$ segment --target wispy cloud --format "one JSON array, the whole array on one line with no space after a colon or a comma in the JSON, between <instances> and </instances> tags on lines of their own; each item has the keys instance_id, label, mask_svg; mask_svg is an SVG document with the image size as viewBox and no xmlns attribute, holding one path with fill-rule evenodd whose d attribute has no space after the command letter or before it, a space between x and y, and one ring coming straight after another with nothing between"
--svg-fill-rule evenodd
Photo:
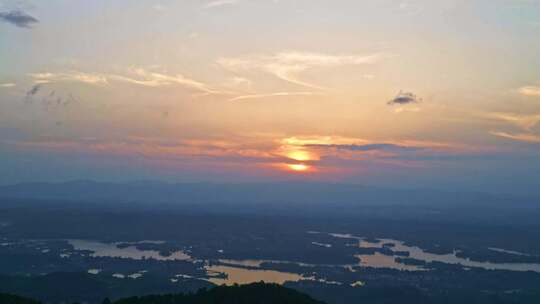
<instances>
[{"instance_id":1,"label":"wispy cloud","mask_svg":"<svg viewBox=\"0 0 540 304\"><path fill-rule=\"evenodd\" d=\"M410 151L416 151L422 148L420 147L405 146L401 145L388 143L373 143L369 144L316 144L306 145L307 147L320 148L331 148L340 150L359 151L375 151L379 150L399 152Z\"/></svg>"},{"instance_id":2,"label":"wispy cloud","mask_svg":"<svg viewBox=\"0 0 540 304\"><path fill-rule=\"evenodd\" d=\"M527 131L531 130L540 123L540 115L523 115L511 113L490 113L482 115L490 119L491 119L510 123L519 127Z\"/></svg>"},{"instance_id":3,"label":"wispy cloud","mask_svg":"<svg viewBox=\"0 0 540 304\"><path fill-rule=\"evenodd\" d=\"M42 73L32 73L28 75L33 78L35 83L39 83L44 84L44 83L63 82L80 82L90 84L107 84L107 78L105 75L92 73L86 73L74 71L69 72L55 73L48 72Z\"/></svg>"},{"instance_id":4,"label":"wispy cloud","mask_svg":"<svg viewBox=\"0 0 540 304\"><path fill-rule=\"evenodd\" d=\"M13 11L1 12L0 13L0 20L11 24L21 28L30 28L35 24L39 22L38 19L37 19L23 11L19 10L11 10Z\"/></svg>"},{"instance_id":5,"label":"wispy cloud","mask_svg":"<svg viewBox=\"0 0 540 304\"><path fill-rule=\"evenodd\" d=\"M54 73L50 72L40 73L34 73L28 74L33 78L35 83L41 84L45 83L62 82L77 82L94 85L106 85L113 81L122 82L149 87L158 87L175 85L179 85L207 93L218 93L204 83L191 79L180 74L173 75L151 71L141 68L132 68L127 70L125 74L88 73L76 71Z\"/></svg>"},{"instance_id":6,"label":"wispy cloud","mask_svg":"<svg viewBox=\"0 0 540 304\"><path fill-rule=\"evenodd\" d=\"M406 1L402 1L399 5L399 9L402 11L407 13L408 14L414 15L419 13L422 12L423 8L419 3L408 0L409 1L405 0Z\"/></svg>"},{"instance_id":7,"label":"wispy cloud","mask_svg":"<svg viewBox=\"0 0 540 304\"><path fill-rule=\"evenodd\" d=\"M188 78L180 74L172 75L165 74L146 70L141 68L130 69L130 76L110 75L109 78L114 80L121 81L144 86L153 87L169 86L170 85L176 84L195 89L208 93L214 93L214 90L204 83Z\"/></svg>"},{"instance_id":8,"label":"wispy cloud","mask_svg":"<svg viewBox=\"0 0 540 304\"><path fill-rule=\"evenodd\" d=\"M521 95L528 96L540 97L540 86L525 86L520 88L519 87L518 91Z\"/></svg>"},{"instance_id":9,"label":"wispy cloud","mask_svg":"<svg viewBox=\"0 0 540 304\"><path fill-rule=\"evenodd\" d=\"M234 76L236 77L233 77L225 83L226 86L233 87L251 87L253 83L250 79L249 79L242 77Z\"/></svg>"},{"instance_id":10,"label":"wispy cloud","mask_svg":"<svg viewBox=\"0 0 540 304\"><path fill-rule=\"evenodd\" d=\"M89 153L103 155L136 156L156 161L168 159L171 160L199 159L223 161L227 161L236 160L240 162L250 161L255 161L259 162L268 161L276 157L265 151L256 147L252 147L249 143L223 140L174 140L163 138L158 138L134 136L130 136L125 138L119 139L82 138L74 140L56 139L47 139L13 142L2 142L6 144L13 144L22 148L51 150L61 152Z\"/></svg>"},{"instance_id":11,"label":"wispy cloud","mask_svg":"<svg viewBox=\"0 0 540 304\"><path fill-rule=\"evenodd\" d=\"M14 83L0 83L0 88L9 88L14 87L17 85Z\"/></svg>"},{"instance_id":12,"label":"wispy cloud","mask_svg":"<svg viewBox=\"0 0 540 304\"><path fill-rule=\"evenodd\" d=\"M235 71L250 71L255 70L271 74L278 78L293 84L314 89L324 90L328 89L322 86L304 81L299 78L297 75L309 69L319 67L330 68L348 65L354 65L373 64L377 62L382 58L381 54L361 55L331 55L319 53L305 52L283 52L272 55L223 58L218 59L217 63L227 69Z\"/></svg>"},{"instance_id":13,"label":"wispy cloud","mask_svg":"<svg viewBox=\"0 0 540 304\"><path fill-rule=\"evenodd\" d=\"M401 106L403 107L398 107L394 109L395 114L396 113L413 112L420 112L422 109L419 107L407 107Z\"/></svg>"},{"instance_id":14,"label":"wispy cloud","mask_svg":"<svg viewBox=\"0 0 540 304\"><path fill-rule=\"evenodd\" d=\"M203 6L204 9L208 9L221 7L230 5L234 5L240 2L238 1L240 0L215 0L217 1L213 1L209 2Z\"/></svg>"},{"instance_id":15,"label":"wispy cloud","mask_svg":"<svg viewBox=\"0 0 540 304\"><path fill-rule=\"evenodd\" d=\"M307 137L292 137L286 138L282 141L284 145L300 147L323 148L331 148L344 150L357 151L390 150L395 149L405 151L428 150L460 150L464 148L463 146L452 143L445 143L429 141L403 140L399 141L395 140L383 141L374 141L360 138L356 138L336 136L311 136Z\"/></svg>"},{"instance_id":16,"label":"wispy cloud","mask_svg":"<svg viewBox=\"0 0 540 304\"><path fill-rule=\"evenodd\" d=\"M540 136L532 134L526 133L520 133L516 134L503 132L493 131L489 133L495 136L496 136L505 138L517 141L520 141L532 143L540 143Z\"/></svg>"},{"instance_id":17,"label":"wispy cloud","mask_svg":"<svg viewBox=\"0 0 540 304\"><path fill-rule=\"evenodd\" d=\"M403 105L421 102L419 101L423 100L413 93L409 92L400 91L394 98L387 102L388 105Z\"/></svg>"},{"instance_id":18,"label":"wispy cloud","mask_svg":"<svg viewBox=\"0 0 540 304\"><path fill-rule=\"evenodd\" d=\"M275 92L277 93L259 94L243 95L239 96L229 99L229 101L236 101L254 99L258 99L274 97L280 97L301 96L309 96L320 95L320 93L312 92Z\"/></svg>"}]
</instances>

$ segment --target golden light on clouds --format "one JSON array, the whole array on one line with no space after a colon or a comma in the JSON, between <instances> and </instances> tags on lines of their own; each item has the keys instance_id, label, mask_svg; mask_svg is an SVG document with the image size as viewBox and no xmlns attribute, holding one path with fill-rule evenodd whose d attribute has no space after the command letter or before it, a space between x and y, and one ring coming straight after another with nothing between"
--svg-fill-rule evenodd
<instances>
[{"instance_id":1,"label":"golden light on clouds","mask_svg":"<svg viewBox=\"0 0 540 304\"><path fill-rule=\"evenodd\" d=\"M301 161L307 161L312 160L318 158L310 152L305 150L291 150L286 153L286 157L287 157L294 160Z\"/></svg>"},{"instance_id":2,"label":"golden light on clouds","mask_svg":"<svg viewBox=\"0 0 540 304\"><path fill-rule=\"evenodd\" d=\"M319 161L321 156L314 150L316 149L311 149L310 145L331 144L334 142L333 137L322 137L317 136L313 137L305 138L293 137L285 138L281 140L282 146L281 146L279 154L284 156L289 159L302 162L307 161Z\"/></svg>"},{"instance_id":3,"label":"golden light on clouds","mask_svg":"<svg viewBox=\"0 0 540 304\"><path fill-rule=\"evenodd\" d=\"M309 170L310 168L311 167L304 164L287 164L287 167L291 170L297 172L305 172Z\"/></svg>"},{"instance_id":4,"label":"golden light on clouds","mask_svg":"<svg viewBox=\"0 0 540 304\"><path fill-rule=\"evenodd\" d=\"M270 167L281 172L287 173L290 174L308 174L315 173L319 172L318 167L317 169L315 165L298 162L284 162L280 163L272 163L271 162Z\"/></svg>"}]
</instances>

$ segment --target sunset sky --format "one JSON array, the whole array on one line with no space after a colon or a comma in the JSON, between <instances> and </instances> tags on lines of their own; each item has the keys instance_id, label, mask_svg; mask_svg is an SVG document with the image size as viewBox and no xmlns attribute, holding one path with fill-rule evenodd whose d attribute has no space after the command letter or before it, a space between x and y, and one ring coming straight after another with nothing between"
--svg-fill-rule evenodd
<instances>
[{"instance_id":1,"label":"sunset sky","mask_svg":"<svg viewBox=\"0 0 540 304\"><path fill-rule=\"evenodd\" d=\"M540 3L534 0L187 0L0 1L0 184L36 181L61 181L84 179L111 181L157 180L176 182L192 181L237 182L280 181L319 181L355 183L388 187L438 188L528 194L540 194Z\"/></svg>"}]
</instances>

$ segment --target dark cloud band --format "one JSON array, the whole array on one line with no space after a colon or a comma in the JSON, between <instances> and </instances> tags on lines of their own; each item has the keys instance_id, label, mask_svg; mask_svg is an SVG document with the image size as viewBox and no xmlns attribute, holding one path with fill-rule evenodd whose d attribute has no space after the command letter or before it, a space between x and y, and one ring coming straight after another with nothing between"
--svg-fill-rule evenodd
<instances>
[{"instance_id":1,"label":"dark cloud band","mask_svg":"<svg viewBox=\"0 0 540 304\"><path fill-rule=\"evenodd\" d=\"M393 99L387 102L388 105L403 105L420 102L422 100L418 96L413 93L409 92L400 91Z\"/></svg>"},{"instance_id":2,"label":"dark cloud band","mask_svg":"<svg viewBox=\"0 0 540 304\"><path fill-rule=\"evenodd\" d=\"M305 146L316 148L332 148L341 150L358 151L374 151L378 150L401 151L415 151L421 148L415 147L411 147L385 143L375 143L373 144L366 144L362 145L358 144L333 144L327 145L321 144L307 145Z\"/></svg>"},{"instance_id":3,"label":"dark cloud band","mask_svg":"<svg viewBox=\"0 0 540 304\"><path fill-rule=\"evenodd\" d=\"M23 11L18 10L14 10L12 11L4 12L0 12L0 21L3 21L11 24L21 28L30 28L35 24L39 22L37 19Z\"/></svg>"}]
</instances>

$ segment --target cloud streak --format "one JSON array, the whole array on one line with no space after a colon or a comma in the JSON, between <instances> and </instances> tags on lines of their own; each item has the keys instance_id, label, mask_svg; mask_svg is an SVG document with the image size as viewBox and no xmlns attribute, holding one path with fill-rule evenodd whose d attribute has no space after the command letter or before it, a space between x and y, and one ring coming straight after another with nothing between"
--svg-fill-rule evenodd
<instances>
[{"instance_id":1,"label":"cloud streak","mask_svg":"<svg viewBox=\"0 0 540 304\"><path fill-rule=\"evenodd\" d=\"M299 78L298 74L313 68L332 68L349 65L360 65L377 63L381 58L381 54L361 55L331 55L319 53L291 51L293 52L283 52L272 55L254 56L227 58L221 58L217 60L217 63L224 68L234 71L258 71L270 74L282 80L296 85L313 89L324 90L328 90L325 87L305 81Z\"/></svg>"},{"instance_id":2,"label":"cloud streak","mask_svg":"<svg viewBox=\"0 0 540 304\"><path fill-rule=\"evenodd\" d=\"M394 144L386 143L373 143L371 144L326 144L328 145L316 144L306 145L307 147L320 148L332 148L340 150L357 151L376 151L381 150L397 152L417 151L422 147L412 147Z\"/></svg>"},{"instance_id":3,"label":"cloud streak","mask_svg":"<svg viewBox=\"0 0 540 304\"><path fill-rule=\"evenodd\" d=\"M540 86L525 86L520 88L519 87L518 91L521 95L525 96L540 97Z\"/></svg>"},{"instance_id":4,"label":"cloud streak","mask_svg":"<svg viewBox=\"0 0 540 304\"><path fill-rule=\"evenodd\" d=\"M39 22L38 19L37 19L23 11L19 10L11 10L13 11L4 12L0 12L0 20L11 24L20 28L30 28L35 24Z\"/></svg>"},{"instance_id":5,"label":"cloud streak","mask_svg":"<svg viewBox=\"0 0 540 304\"><path fill-rule=\"evenodd\" d=\"M530 131L540 123L540 115L522 115L510 113L490 113L483 115L488 118L496 120L510 123L519 127L526 131Z\"/></svg>"},{"instance_id":6,"label":"cloud streak","mask_svg":"<svg viewBox=\"0 0 540 304\"><path fill-rule=\"evenodd\" d=\"M281 97L302 96L311 96L320 95L319 93L313 92L275 92L277 93L259 94L243 95L232 98L227 101L237 101L255 99L259 99L275 97Z\"/></svg>"},{"instance_id":7,"label":"cloud streak","mask_svg":"<svg viewBox=\"0 0 540 304\"><path fill-rule=\"evenodd\" d=\"M81 72L71 71L72 72L53 73L49 72L41 73L32 73L28 75L33 78L35 83L41 84L59 82L78 82L95 85L100 84L107 84L107 78L105 75L92 73L85 73Z\"/></svg>"},{"instance_id":8,"label":"cloud streak","mask_svg":"<svg viewBox=\"0 0 540 304\"><path fill-rule=\"evenodd\" d=\"M40 84L60 82L75 82L93 85L107 85L114 81L127 83L147 87L162 87L166 86L179 85L210 94L221 93L213 89L205 83L191 79L180 74L171 75L147 70L140 68L127 69L127 74L84 73L86 72L72 71L55 73L51 72L39 73L32 73L28 75L33 78L36 84Z\"/></svg>"},{"instance_id":9,"label":"cloud streak","mask_svg":"<svg viewBox=\"0 0 540 304\"><path fill-rule=\"evenodd\" d=\"M503 132L493 131L489 133L495 136L509 139L517 141L519 141L531 143L540 143L540 136L532 134L524 133L520 133L516 134Z\"/></svg>"},{"instance_id":10,"label":"cloud streak","mask_svg":"<svg viewBox=\"0 0 540 304\"><path fill-rule=\"evenodd\" d=\"M108 76L109 79L150 87L157 87L174 85L175 84L180 85L208 93L214 93L216 92L207 85L203 83L186 77L180 74L170 75L154 72L139 68L136 69L130 69L131 76L113 75Z\"/></svg>"},{"instance_id":11,"label":"cloud streak","mask_svg":"<svg viewBox=\"0 0 540 304\"><path fill-rule=\"evenodd\" d=\"M202 7L205 9L209 9L221 7L225 6L234 5L238 3L240 1L236 0L215 0L217 1L213 1L209 2Z\"/></svg>"}]
</instances>

